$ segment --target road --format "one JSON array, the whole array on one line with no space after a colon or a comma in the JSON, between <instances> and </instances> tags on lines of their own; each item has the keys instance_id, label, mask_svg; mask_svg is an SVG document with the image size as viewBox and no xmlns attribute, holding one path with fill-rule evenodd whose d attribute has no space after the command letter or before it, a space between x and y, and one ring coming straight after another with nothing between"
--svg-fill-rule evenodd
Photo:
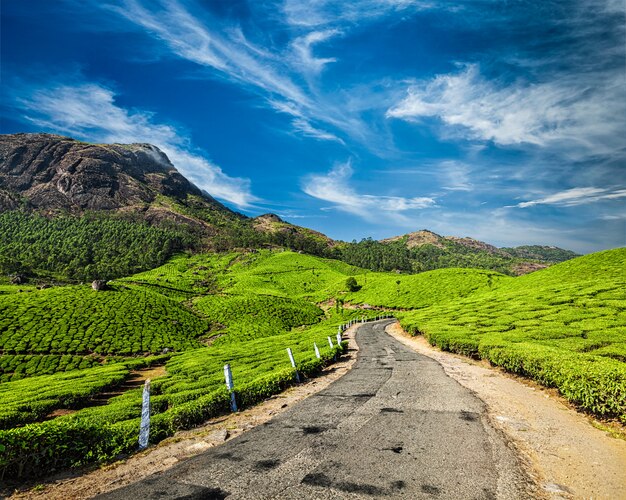
<instances>
[{"instance_id":1,"label":"road","mask_svg":"<svg viewBox=\"0 0 626 500\"><path fill-rule=\"evenodd\" d=\"M98 497L109 499L153 499L160 498L210 499L233 498L266 499L273 498L300 499L371 498L377 497L463 499L523 498L529 496L530 482L503 438L488 424L484 403L446 375L438 363L409 349L383 331L390 319L361 325L356 337L359 348L357 361L351 371L322 391L300 402L267 423L164 472Z\"/></svg>"}]
</instances>

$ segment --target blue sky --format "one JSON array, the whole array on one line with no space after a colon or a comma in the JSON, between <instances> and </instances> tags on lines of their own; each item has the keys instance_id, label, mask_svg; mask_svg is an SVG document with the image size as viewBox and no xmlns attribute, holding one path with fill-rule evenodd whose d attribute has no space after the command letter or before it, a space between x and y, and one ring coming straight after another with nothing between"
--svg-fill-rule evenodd
<instances>
[{"instance_id":1,"label":"blue sky","mask_svg":"<svg viewBox=\"0 0 626 500\"><path fill-rule=\"evenodd\" d=\"M1 13L2 133L48 131L96 142L150 142L162 148L182 174L229 206L252 216L271 211L294 223L317 229L336 239L382 238L426 228L443 235L470 236L501 246L544 243L586 252L626 245L626 21L623 0L550 1L304 0L249 1L117 0L3 0Z\"/></svg>"}]
</instances>

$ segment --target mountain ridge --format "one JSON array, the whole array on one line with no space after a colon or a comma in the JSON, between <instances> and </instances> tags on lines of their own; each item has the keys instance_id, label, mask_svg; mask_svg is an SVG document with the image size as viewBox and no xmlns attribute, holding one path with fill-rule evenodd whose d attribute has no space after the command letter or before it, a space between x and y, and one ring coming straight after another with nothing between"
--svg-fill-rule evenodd
<instances>
[{"instance_id":1,"label":"mountain ridge","mask_svg":"<svg viewBox=\"0 0 626 500\"><path fill-rule=\"evenodd\" d=\"M142 223L177 232L176 236L159 234L160 250L152 261L159 262L174 252L187 249L219 251L240 248L282 247L340 260L374 270L396 270L402 272L416 272L443 267L477 267L496 270L509 274L522 274L574 256L573 252L547 247L526 246L521 249L499 249L490 244L466 237L443 237L427 229L379 241L367 239L351 243L335 240L320 232L286 222L275 214L265 214L252 218L230 209L187 180L160 149L148 143L120 144L91 144L65 136L41 133L0 135L0 214L14 211L42 215L50 219L73 217L82 218L90 214ZM39 231L38 236L45 239L46 254L54 250L49 240L54 237L54 227L45 228L45 221L26 222L22 216L12 220L5 214L3 225L24 224L24 231ZM0 240L0 261L11 261L10 252L33 254L27 247L30 236L16 246ZM93 248L83 248L85 266L92 264ZM129 228L111 227L108 233L114 237L116 231L127 231L126 241L132 240ZM76 231L76 225L66 220L66 231ZM64 248L68 261L63 266L70 265L70 254ZM39 265L31 259L30 271ZM73 267L75 275L80 264L74 261ZM86 227L81 227L86 236L90 235ZM101 244L121 244L107 240ZM12 262L9 269L20 268ZM181 231L189 233L188 238Z\"/></svg>"},{"instance_id":2,"label":"mountain ridge","mask_svg":"<svg viewBox=\"0 0 626 500\"><path fill-rule=\"evenodd\" d=\"M463 246L467 248L505 257L518 258L544 261L548 263L556 263L576 257L580 255L575 252L554 246L546 245L524 245L516 247L499 247L476 239L471 237L446 236L442 236L432 231L425 229L424 229L380 240L381 243L387 243L402 242L406 244L407 248L412 249L426 245L430 245L445 250L447 242L455 243Z\"/></svg>"}]
</instances>

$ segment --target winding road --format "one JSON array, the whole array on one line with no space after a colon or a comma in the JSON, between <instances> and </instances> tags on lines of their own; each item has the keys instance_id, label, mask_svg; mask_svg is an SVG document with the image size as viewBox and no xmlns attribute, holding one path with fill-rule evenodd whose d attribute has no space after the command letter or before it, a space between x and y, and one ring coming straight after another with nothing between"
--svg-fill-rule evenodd
<instances>
[{"instance_id":1,"label":"winding road","mask_svg":"<svg viewBox=\"0 0 626 500\"><path fill-rule=\"evenodd\" d=\"M445 374L438 362L414 352L384 332L391 319L360 325L356 337L359 349L357 361L351 371L322 391L300 402L263 425L168 470L98 497L109 499L157 499L170 498L203 499L241 498L250 499L318 499L395 497L399 498L510 499L529 497L532 485L503 437L489 425L483 402Z\"/></svg>"}]
</instances>

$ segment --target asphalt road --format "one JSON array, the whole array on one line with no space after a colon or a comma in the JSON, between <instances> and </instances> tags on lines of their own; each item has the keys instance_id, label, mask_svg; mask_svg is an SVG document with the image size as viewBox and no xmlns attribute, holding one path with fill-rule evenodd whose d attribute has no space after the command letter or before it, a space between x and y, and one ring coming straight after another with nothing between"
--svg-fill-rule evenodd
<instances>
[{"instance_id":1,"label":"asphalt road","mask_svg":"<svg viewBox=\"0 0 626 500\"><path fill-rule=\"evenodd\" d=\"M110 499L153 499L174 498L197 499L245 498L254 499L278 498L295 499L366 498L376 497L480 499L529 497L528 480L502 437L488 425L483 402L446 375L438 363L407 348L385 333L384 328L391 320L361 325L356 338L360 351L353 369L326 389L300 402L265 424L168 470L99 497Z\"/></svg>"}]
</instances>

